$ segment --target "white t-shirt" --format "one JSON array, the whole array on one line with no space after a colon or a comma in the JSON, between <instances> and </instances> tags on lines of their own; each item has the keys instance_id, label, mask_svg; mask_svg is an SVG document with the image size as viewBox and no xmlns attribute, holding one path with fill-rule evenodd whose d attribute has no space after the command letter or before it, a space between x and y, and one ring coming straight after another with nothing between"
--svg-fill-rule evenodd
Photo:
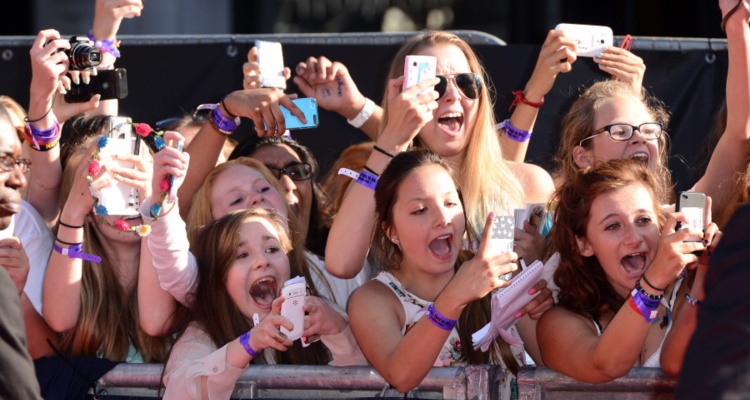
<instances>
[{"instance_id":1,"label":"white t-shirt","mask_svg":"<svg viewBox=\"0 0 750 400\"><path fill-rule=\"evenodd\" d=\"M42 294L43 282L47 266L52 250L54 241L54 237L41 216L30 203L22 199L21 204L22 210L13 216L14 224L13 234L20 239L22 245L29 259L30 269L24 291L38 313L42 316Z\"/></svg>"}]
</instances>

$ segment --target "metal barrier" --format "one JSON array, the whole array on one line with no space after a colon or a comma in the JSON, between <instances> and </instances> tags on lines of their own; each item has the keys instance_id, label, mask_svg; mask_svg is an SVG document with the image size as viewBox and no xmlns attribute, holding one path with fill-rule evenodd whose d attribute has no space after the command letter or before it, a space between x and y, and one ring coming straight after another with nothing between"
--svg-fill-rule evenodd
<instances>
[{"instance_id":1,"label":"metal barrier","mask_svg":"<svg viewBox=\"0 0 750 400\"><path fill-rule=\"evenodd\" d=\"M252 365L237 382L232 398L241 399L266 398L349 398L404 397L390 387L375 370L369 367L353 367ZM648 368L635 368L626 376L605 384L590 384L582 383L548 369L525 367L518 373L519 399L526 400L577 399L671 399L676 385L676 380L665 375L660 369ZM418 387L407 395L411 398L461 399L492 400L498 399L498 382L501 376L498 368L490 366L473 365L460 368L433 368ZM146 399L157 398L162 368L160 364L121 364L100 379L97 386L97 394L111 396L132 396Z\"/></svg>"}]
</instances>

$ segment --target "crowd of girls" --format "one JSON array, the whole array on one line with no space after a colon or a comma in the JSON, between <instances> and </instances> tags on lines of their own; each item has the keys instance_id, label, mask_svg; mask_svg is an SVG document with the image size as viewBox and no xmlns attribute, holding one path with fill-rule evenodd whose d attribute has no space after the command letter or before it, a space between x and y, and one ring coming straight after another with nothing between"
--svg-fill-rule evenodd
<instances>
[{"instance_id":1,"label":"crowd of girls","mask_svg":"<svg viewBox=\"0 0 750 400\"><path fill-rule=\"evenodd\" d=\"M707 194L705 229L677 227L689 218L671 207L675 197L666 160L669 153L668 112L642 85L646 65L630 51L613 47L600 51L593 60L610 78L585 87L562 119L558 169L553 174L523 161L543 97L552 89L557 76L576 67L576 43L559 30L550 31L515 109L498 131L494 117L491 80L471 46L453 33L436 31L417 33L394 54L380 107L362 95L343 63L313 56L295 66L293 79L304 96L315 97L321 107L341 115L373 140L346 150L325 180L311 150L284 135L286 125L280 106L303 118L291 100L297 95L261 86L256 49L249 50L242 90L227 89L219 104L209 104L206 123L192 119L148 125L119 119L116 99L67 104L62 96L73 83L87 84L94 73L113 67L119 55L115 37L122 19L140 16L142 0L97 0L91 37L104 56L99 68L71 71L65 51L71 45L54 30L40 31L31 49L32 79L28 115L8 97L1 100L0 127L14 126L23 144L23 159L14 153L11 160L26 174L5 185L25 197L0 250L0 260L17 286L28 342L42 393L47 398L81 397L93 381L121 362L163 362L164 398L229 399L238 378L255 364L370 365L399 393L415 389L432 367L478 364L499 365L501 398L518 398L517 371L527 364L546 366L584 382L605 382L623 376L634 366L657 367L677 376L704 297L703 280L722 233L710 217L721 212L720 222L747 199L747 152L750 128L750 8L720 0L728 46L726 124L704 174L691 190ZM546 261L550 279L535 282L527 292L535 297L517 309L507 335L495 337L487 352L473 348L471 335L491 320L491 297L534 260ZM492 221L534 202L548 206L552 230L547 237L528 224L516 230L512 252L491 247ZM293 340L284 333L296 323L282 314L284 282L298 275L306 280L302 339ZM408 55L435 56L437 77L403 90L404 58ZM111 135L124 124L153 148L144 155L110 153ZM99 194L117 185L129 186L138 208L131 214L110 213ZM227 139L241 118L252 120L257 135L236 143ZM335 174L340 167L362 172L355 180ZM17 115L4 119L5 108Z\"/></svg>"}]
</instances>

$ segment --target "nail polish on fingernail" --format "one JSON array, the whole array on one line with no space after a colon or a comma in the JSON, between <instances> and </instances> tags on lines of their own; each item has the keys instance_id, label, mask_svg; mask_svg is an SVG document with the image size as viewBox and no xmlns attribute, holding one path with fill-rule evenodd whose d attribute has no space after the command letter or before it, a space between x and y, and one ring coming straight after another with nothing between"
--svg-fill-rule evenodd
<instances>
[{"instance_id":1,"label":"nail polish on fingernail","mask_svg":"<svg viewBox=\"0 0 750 400\"><path fill-rule=\"evenodd\" d=\"M514 313L514 318L518 319L519 318L523 315L523 314L519 312L515 314Z\"/></svg>"},{"instance_id":2,"label":"nail polish on fingernail","mask_svg":"<svg viewBox=\"0 0 750 400\"><path fill-rule=\"evenodd\" d=\"M528 293L530 295L532 295L536 293L537 291L537 289L535 288L531 288Z\"/></svg>"},{"instance_id":3,"label":"nail polish on fingernail","mask_svg":"<svg viewBox=\"0 0 750 400\"><path fill-rule=\"evenodd\" d=\"M88 85L90 82L90 77L86 76L84 79L84 84Z\"/></svg>"},{"instance_id":4,"label":"nail polish on fingernail","mask_svg":"<svg viewBox=\"0 0 750 400\"><path fill-rule=\"evenodd\" d=\"M603 56L603 52L601 51L597 51L596 53L596 57L599 58L602 56Z\"/></svg>"},{"instance_id":5,"label":"nail polish on fingernail","mask_svg":"<svg viewBox=\"0 0 750 400\"><path fill-rule=\"evenodd\" d=\"M80 84L80 77L78 76L76 76L74 80L75 84L78 85Z\"/></svg>"}]
</instances>

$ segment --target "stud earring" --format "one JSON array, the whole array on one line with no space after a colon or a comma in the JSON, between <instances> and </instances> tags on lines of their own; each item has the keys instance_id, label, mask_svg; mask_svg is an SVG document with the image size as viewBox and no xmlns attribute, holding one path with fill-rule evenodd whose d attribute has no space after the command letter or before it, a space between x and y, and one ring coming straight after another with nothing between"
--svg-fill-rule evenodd
<instances>
[{"instance_id":1,"label":"stud earring","mask_svg":"<svg viewBox=\"0 0 750 400\"><path fill-rule=\"evenodd\" d=\"M394 235L390 237L390 239L393 243L398 245L399 244L399 240L397 236Z\"/></svg>"}]
</instances>

